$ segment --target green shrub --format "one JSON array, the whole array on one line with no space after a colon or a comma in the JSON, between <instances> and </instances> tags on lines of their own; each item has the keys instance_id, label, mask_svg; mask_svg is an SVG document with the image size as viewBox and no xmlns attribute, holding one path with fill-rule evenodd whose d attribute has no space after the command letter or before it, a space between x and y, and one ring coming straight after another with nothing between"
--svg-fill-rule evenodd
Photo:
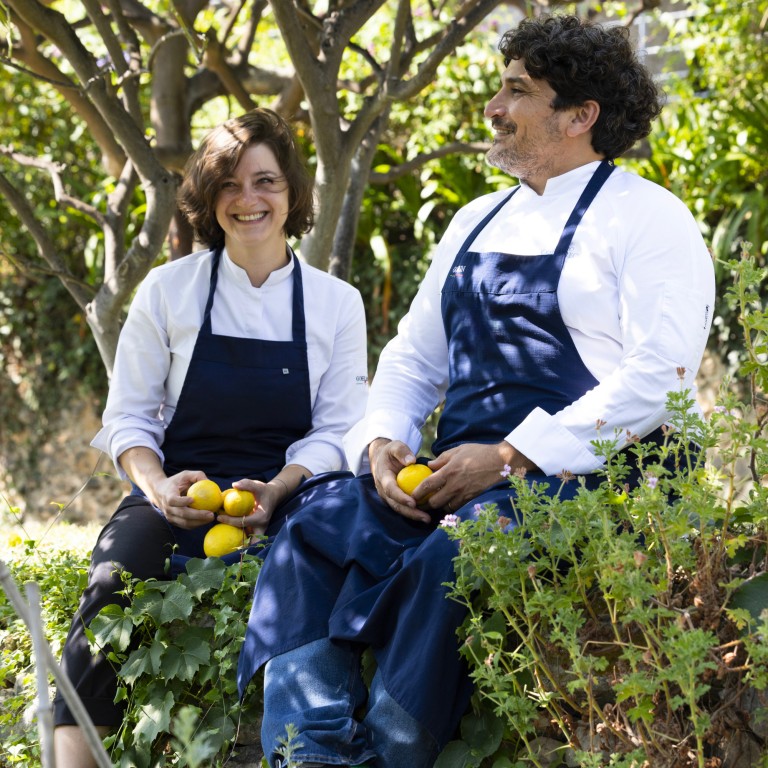
<instances>
[{"instance_id":1,"label":"green shrub","mask_svg":"<svg viewBox=\"0 0 768 768\"><path fill-rule=\"evenodd\" d=\"M117 701L125 701L127 709L123 726L104 742L116 765L134 768L171 765L196 767L221 765L233 750L240 723L258 721L261 697L249 694L240 705L235 678L238 655L245 633L252 592L262 560L247 554L241 562L228 566L217 558L189 560L187 572L170 581L140 581L127 579L126 587L131 597L130 607L107 606L91 624L92 644L100 648L110 648L109 659L120 665Z\"/></svg>"},{"instance_id":2,"label":"green shrub","mask_svg":"<svg viewBox=\"0 0 768 768\"><path fill-rule=\"evenodd\" d=\"M36 703L34 662L31 638L24 623L17 615L4 590L0 589L0 695L2 703L0 707L0 766L23 765L39 765L41 757L34 716ZM7 551L9 569L22 594L24 583L34 581L40 586L41 607L47 639L55 655L60 654L79 598L87 582L88 552L81 548L40 546L39 542L30 538L24 540L17 534L12 534L13 541L4 542L0 550L5 559Z\"/></svg>"}]
</instances>

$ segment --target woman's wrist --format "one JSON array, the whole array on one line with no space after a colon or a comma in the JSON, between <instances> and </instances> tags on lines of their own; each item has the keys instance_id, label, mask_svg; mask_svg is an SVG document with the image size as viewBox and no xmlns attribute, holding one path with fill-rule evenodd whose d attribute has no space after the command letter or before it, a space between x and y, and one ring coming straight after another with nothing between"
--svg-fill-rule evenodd
<instances>
[{"instance_id":1,"label":"woman's wrist","mask_svg":"<svg viewBox=\"0 0 768 768\"><path fill-rule=\"evenodd\" d=\"M283 488L284 488L286 493L290 493L288 486L285 481L278 477L274 477L272 481L278 483L282 484Z\"/></svg>"}]
</instances>

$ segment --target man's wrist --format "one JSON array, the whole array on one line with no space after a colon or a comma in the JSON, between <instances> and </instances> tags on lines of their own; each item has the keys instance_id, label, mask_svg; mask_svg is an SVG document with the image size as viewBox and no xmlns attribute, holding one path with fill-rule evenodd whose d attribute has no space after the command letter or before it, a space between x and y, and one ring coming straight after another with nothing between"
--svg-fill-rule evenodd
<instances>
[{"instance_id":1,"label":"man's wrist","mask_svg":"<svg viewBox=\"0 0 768 768\"><path fill-rule=\"evenodd\" d=\"M498 443L500 457L504 465L509 466L513 471L520 468L532 471L537 469L536 464L505 440Z\"/></svg>"}]
</instances>

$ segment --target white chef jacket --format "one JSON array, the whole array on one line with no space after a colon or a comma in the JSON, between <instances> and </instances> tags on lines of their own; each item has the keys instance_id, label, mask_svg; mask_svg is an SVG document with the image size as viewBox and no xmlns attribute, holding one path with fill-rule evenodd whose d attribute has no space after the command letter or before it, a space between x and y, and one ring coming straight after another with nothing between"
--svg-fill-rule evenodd
<instances>
[{"instance_id":1,"label":"white chef jacket","mask_svg":"<svg viewBox=\"0 0 768 768\"><path fill-rule=\"evenodd\" d=\"M144 446L154 450L163 462L162 445L166 428L172 419L203 318L213 253L207 249L152 269L137 290L119 339L115 365L103 418L103 427L90 444L111 455L122 478L126 477L116 458L129 447ZM347 467L341 437L364 413L367 396L366 322L362 298L355 287L302 262L302 269L312 417L312 429L305 437L289 446L284 462L302 465L315 474ZM293 261L272 273L261 287L252 286L245 270L233 263L223 250L211 317L213 334L278 341L292 340Z\"/></svg>"},{"instance_id":2,"label":"white chef jacket","mask_svg":"<svg viewBox=\"0 0 768 768\"><path fill-rule=\"evenodd\" d=\"M617 448L625 446L627 434L644 436L667 421L666 393L689 389L695 397L695 380L711 326L715 291L713 263L693 216L681 201L664 188L617 167L585 213L569 249L557 291L562 318L584 363L599 384L566 408L551 415L537 408L504 438L551 476L560 472L589 473L599 469L605 459L595 455L593 440L618 438ZM399 325L397 335L382 352L373 382L365 419L358 423L344 440L350 464L356 472L367 469L367 446L376 436L401 440L418 453L424 420L443 399L448 385L448 350L441 312L441 289L459 248L479 221L510 191L504 190L480 197L457 212L436 250L433 261L408 312ZM538 255L553 253L568 217L599 162L594 162L549 180L542 196L524 184L474 240L472 251Z\"/></svg>"}]
</instances>

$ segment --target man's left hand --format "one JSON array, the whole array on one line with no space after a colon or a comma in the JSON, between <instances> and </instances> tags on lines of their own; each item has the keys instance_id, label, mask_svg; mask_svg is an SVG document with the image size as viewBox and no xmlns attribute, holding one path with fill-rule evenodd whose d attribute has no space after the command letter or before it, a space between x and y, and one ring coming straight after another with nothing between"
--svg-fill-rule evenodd
<instances>
[{"instance_id":1,"label":"man's left hand","mask_svg":"<svg viewBox=\"0 0 768 768\"><path fill-rule=\"evenodd\" d=\"M431 494L427 502L428 506L435 509L445 508L449 513L455 511L493 485L504 480L505 466L513 472L517 469L532 471L537 469L536 465L507 442L503 441L496 444L483 444L467 443L448 450L429 463L429 467L434 470L433 474L423 481L419 489L421 495Z\"/></svg>"}]
</instances>

